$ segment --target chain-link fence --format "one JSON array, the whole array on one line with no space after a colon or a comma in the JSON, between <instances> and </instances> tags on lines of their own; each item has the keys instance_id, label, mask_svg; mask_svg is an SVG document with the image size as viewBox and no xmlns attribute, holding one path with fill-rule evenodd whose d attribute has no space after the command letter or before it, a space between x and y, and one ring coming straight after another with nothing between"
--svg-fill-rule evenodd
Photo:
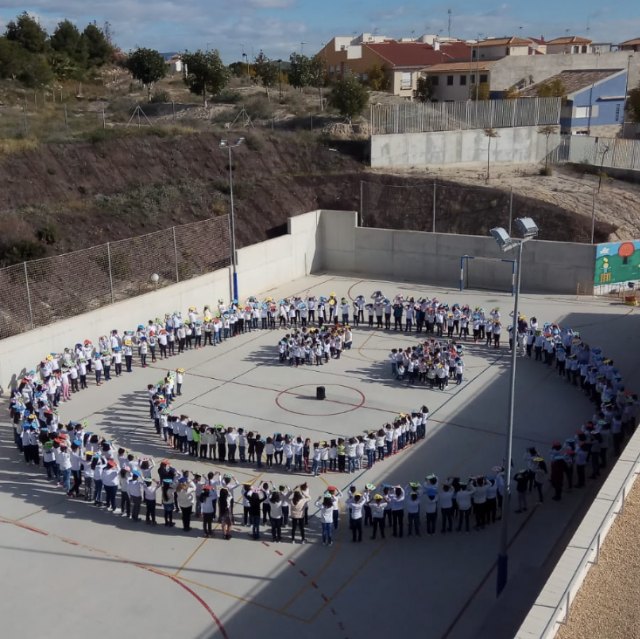
<instances>
[{"instance_id":1,"label":"chain-link fence","mask_svg":"<svg viewBox=\"0 0 640 639\"><path fill-rule=\"evenodd\" d=\"M0 339L13 335L135 296L225 267L230 263L230 240L228 215L222 216L171 228L141 236L113 242L66 254L18 264L0 270Z\"/></svg>"},{"instance_id":2,"label":"chain-link fence","mask_svg":"<svg viewBox=\"0 0 640 639\"><path fill-rule=\"evenodd\" d=\"M540 239L590 243L605 242L615 229L613 225L595 219L599 203L593 197L591 190L580 193L575 191L575 199L584 203L585 215L561 209L553 204L529 197L527 193L512 189L506 190L488 186L470 186L437 180L413 179L409 185L399 176L395 181L389 176L385 176L384 181L362 180L360 186L360 199L359 224L366 227L473 235L487 235L492 227L503 227L510 232L514 218L533 216L541 230Z\"/></svg>"}]
</instances>

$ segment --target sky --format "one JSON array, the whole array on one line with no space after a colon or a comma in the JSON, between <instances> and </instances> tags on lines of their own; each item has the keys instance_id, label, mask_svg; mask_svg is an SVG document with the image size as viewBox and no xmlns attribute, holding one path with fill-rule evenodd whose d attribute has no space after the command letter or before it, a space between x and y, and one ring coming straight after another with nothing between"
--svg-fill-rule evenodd
<instances>
[{"instance_id":1,"label":"sky","mask_svg":"<svg viewBox=\"0 0 640 639\"><path fill-rule=\"evenodd\" d=\"M392 0L48 0L0 0L0 29L24 10L35 16L50 33L60 20L67 18L82 28L93 19L99 24L109 21L113 30L115 43L126 52L140 46L164 52L203 49L218 49L226 63L241 59L244 51L251 59L262 49L271 59L288 58L292 51L314 54L335 35L349 35L372 32L395 38L416 36L426 33L448 35L449 9L451 13L451 36L465 38L512 35L556 37L567 33L585 35L596 41L617 42L640 36L640 2L636 0L619 0L609 3L602 0L546 0L503 2L492 0L410 1Z\"/></svg>"}]
</instances>

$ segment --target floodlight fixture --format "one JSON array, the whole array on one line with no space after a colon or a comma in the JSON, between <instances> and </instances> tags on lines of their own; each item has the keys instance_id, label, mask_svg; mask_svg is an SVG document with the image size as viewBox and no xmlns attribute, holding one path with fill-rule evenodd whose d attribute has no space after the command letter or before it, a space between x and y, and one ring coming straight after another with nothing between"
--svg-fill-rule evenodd
<instances>
[{"instance_id":1,"label":"floodlight fixture","mask_svg":"<svg viewBox=\"0 0 640 639\"><path fill-rule=\"evenodd\" d=\"M525 217L523 218L517 218L514 220L515 226L519 233L524 238L532 238L537 236L539 232L537 225L531 217Z\"/></svg>"},{"instance_id":2,"label":"floodlight fixture","mask_svg":"<svg viewBox=\"0 0 640 639\"><path fill-rule=\"evenodd\" d=\"M507 251L512 248L514 243L512 239L504 228L500 227L495 227L490 230L490 234L495 240L502 251Z\"/></svg>"}]
</instances>

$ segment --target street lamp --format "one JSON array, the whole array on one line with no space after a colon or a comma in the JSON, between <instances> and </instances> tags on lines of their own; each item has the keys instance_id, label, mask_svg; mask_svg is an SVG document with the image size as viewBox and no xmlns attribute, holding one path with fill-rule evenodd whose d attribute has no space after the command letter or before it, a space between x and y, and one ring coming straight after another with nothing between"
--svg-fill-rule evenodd
<instances>
[{"instance_id":1,"label":"street lamp","mask_svg":"<svg viewBox=\"0 0 640 639\"><path fill-rule=\"evenodd\" d=\"M505 483L502 510L501 538L497 564L497 596L501 593L506 585L508 576L508 525L510 509L511 475L513 436L517 347L518 307L521 279L522 252L524 243L538 236L538 228L533 219L527 217L513 220L517 231L522 235L522 239L513 239L504 228L499 227L491 229L490 232L500 248L504 252L516 249L518 251L516 265L517 272L514 301L512 335L511 363L508 411L508 422L505 469Z\"/></svg>"},{"instance_id":2,"label":"street lamp","mask_svg":"<svg viewBox=\"0 0 640 639\"><path fill-rule=\"evenodd\" d=\"M232 300L238 300L238 286L237 267L236 252L235 229L235 211L234 206L233 183L232 149L239 147L245 141L245 137L239 137L235 143L231 144L225 139L221 140L219 145L221 149L227 149L228 153L229 186L230 194L230 216L229 220L230 238L231 252L232 274Z\"/></svg>"}]
</instances>

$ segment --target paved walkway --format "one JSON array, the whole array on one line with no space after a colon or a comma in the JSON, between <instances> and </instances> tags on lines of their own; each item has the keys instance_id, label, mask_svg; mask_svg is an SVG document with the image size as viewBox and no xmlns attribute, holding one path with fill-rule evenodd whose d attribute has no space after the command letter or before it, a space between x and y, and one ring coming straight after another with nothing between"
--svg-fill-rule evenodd
<instances>
[{"instance_id":1,"label":"paved walkway","mask_svg":"<svg viewBox=\"0 0 640 639\"><path fill-rule=\"evenodd\" d=\"M378 636L406 628L420 628L427 638L477 637L481 627L498 636L511 636L553 562L559 543L569 535L590 494L570 493L561 503L547 502L511 519L510 552L511 581L505 595L512 604L500 614L504 627L495 630L494 564L500 536L497 525L482 532L351 544L344 522L332 549L320 546L318 523L312 523L307 546L251 541L245 529L236 528L231 542L137 524L64 497L17 457L6 420L0 438L0 564L11 578L0 587L0 611L7 634L20 632L28 615L31 636L68 637L105 634L99 622L107 610L114 632L177 634L188 638L228 637L234 639L273 629L280 638L333 636L343 639ZM354 350L322 367L292 369L278 364L275 345L282 332L260 331L238 337L221 346L192 351L170 361L187 369L181 403L173 407L196 419L271 432L291 432L317 440L360 433L392 419L395 414L427 404L432 414L427 440L356 476L330 475L309 480L314 498L330 483L340 485L419 480L429 473L466 476L485 472L503 459L507 396L508 352L467 347L465 384L442 392L408 387L392 380L386 359L389 349L417 343L418 337L362 329L354 331ZM60 409L64 419L88 419L90 426L135 452L173 458L176 466L209 471L212 465L174 456L157 438L147 415L146 384L158 381L165 370L158 364L80 394ZM538 445L545 453L552 439L570 435L593 411L584 397L540 363L519 359L514 457L517 465L527 445ZM522 311L543 320L563 320L615 357L627 377L637 374L638 335L629 308L566 298L523 297ZM400 292L490 308L498 305L507 317L513 298L503 294L450 291L423 286L323 275L310 277L268 294L279 297L305 291L368 296L379 287L390 296ZM217 465L212 468L234 472L239 479L285 481L291 485L310 478ZM61 596L72 601L74 613L58 624ZM323 403L315 401L315 386L325 385L328 397Z\"/></svg>"}]
</instances>

